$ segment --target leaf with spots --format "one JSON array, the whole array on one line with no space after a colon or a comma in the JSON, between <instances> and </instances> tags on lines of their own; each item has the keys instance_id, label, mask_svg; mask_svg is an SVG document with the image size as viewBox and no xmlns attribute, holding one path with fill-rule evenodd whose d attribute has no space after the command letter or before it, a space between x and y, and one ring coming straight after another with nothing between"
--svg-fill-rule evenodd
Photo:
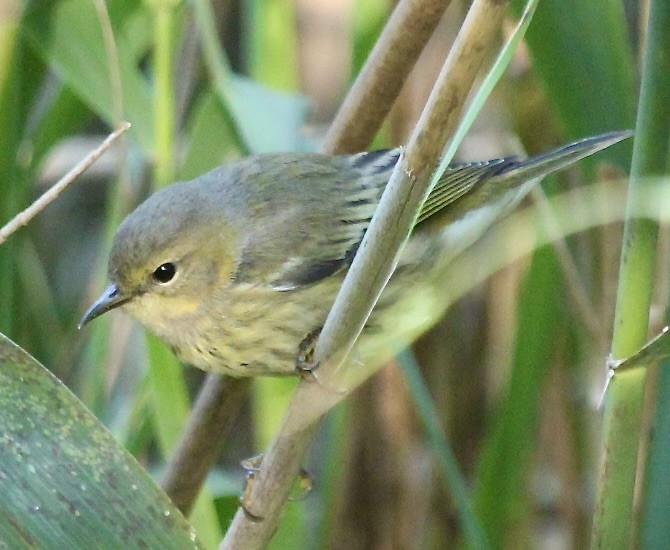
<instances>
[{"instance_id":1,"label":"leaf with spots","mask_svg":"<svg viewBox=\"0 0 670 550\"><path fill-rule=\"evenodd\" d=\"M132 456L119 446L112 436L66 387L21 348L0 334L0 475L0 548L147 548L178 549L199 547L193 529Z\"/></svg>"}]
</instances>

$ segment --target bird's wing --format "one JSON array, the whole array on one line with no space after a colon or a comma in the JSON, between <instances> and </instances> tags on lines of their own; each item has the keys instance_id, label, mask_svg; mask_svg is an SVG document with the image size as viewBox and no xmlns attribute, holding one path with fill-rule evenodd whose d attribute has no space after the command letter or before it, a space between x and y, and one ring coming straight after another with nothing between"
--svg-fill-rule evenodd
<instances>
[{"instance_id":1,"label":"bird's wing","mask_svg":"<svg viewBox=\"0 0 670 550\"><path fill-rule=\"evenodd\" d=\"M448 167L425 202L417 220L417 224L427 219L450 205L471 191L481 182L498 174L515 161L515 158L504 158L485 161L453 164Z\"/></svg>"},{"instance_id":2,"label":"bird's wing","mask_svg":"<svg viewBox=\"0 0 670 550\"><path fill-rule=\"evenodd\" d=\"M264 270L251 278L280 291L292 290L320 281L350 266L400 154L400 148L347 156L331 157L323 155L302 156L288 171L283 169L274 179L280 181L289 173L296 179L286 185L295 194L291 201L297 208L276 209L274 232L281 232L287 225L291 225L280 247L249 254L246 267L250 275L254 270L256 258L262 258ZM585 139L528 159L515 157L450 165L427 199L417 219L417 225L437 214L446 215L443 223L449 223L471 209L529 181L555 171L627 137L630 132L617 132ZM312 205L306 213L305 204ZM510 207L519 201L509 201Z\"/></svg>"},{"instance_id":3,"label":"bird's wing","mask_svg":"<svg viewBox=\"0 0 670 550\"><path fill-rule=\"evenodd\" d=\"M275 228L264 228L262 232L273 233L285 229L281 247L273 250L255 248L248 250L236 276L237 280L255 281L279 291L290 291L318 282L349 267L363 238L400 153L400 148L338 157L308 157L319 164L311 167L303 158L299 170L312 170L307 176L303 173L297 176L300 180L318 182L318 171L333 167L333 172L322 176L329 179L328 188L312 185L287 185L292 189L299 189L305 196L295 198L296 203L313 205L307 213L302 206L293 213L289 205L276 209L274 216L263 216L264 220L272 218ZM419 218L421 222L465 195L484 178L490 177L509 161L503 160L456 164L449 167L427 200ZM333 158L334 165L323 166L322 162L330 163ZM285 231L290 224L292 231ZM262 239L254 239L255 244Z\"/></svg>"},{"instance_id":4,"label":"bird's wing","mask_svg":"<svg viewBox=\"0 0 670 550\"><path fill-rule=\"evenodd\" d=\"M292 290L321 281L349 267L353 259L378 205L381 195L399 156L399 149L377 151L348 156L329 157L323 158L323 162L334 162L335 169L326 186L293 186L308 196L298 197L313 205L308 212L301 212L302 219L296 222L304 227L306 231L295 231L291 234L298 237L287 242L283 261L267 276L266 284L277 290L284 291ZM309 177L313 181L318 181L318 177Z\"/></svg>"}]
</instances>

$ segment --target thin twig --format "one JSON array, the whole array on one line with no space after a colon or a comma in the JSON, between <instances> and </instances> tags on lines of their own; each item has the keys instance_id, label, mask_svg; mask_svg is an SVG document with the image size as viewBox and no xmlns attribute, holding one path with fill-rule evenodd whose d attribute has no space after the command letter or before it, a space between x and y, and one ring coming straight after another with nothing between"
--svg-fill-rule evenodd
<instances>
[{"instance_id":1,"label":"thin twig","mask_svg":"<svg viewBox=\"0 0 670 550\"><path fill-rule=\"evenodd\" d=\"M94 150L90 153L62 178L27 208L18 214L4 226L0 230L0 245L5 242L8 237L19 228L26 225L29 221L46 207L50 203L57 198L64 189L86 170L107 150L116 139L130 128L130 123L124 122L118 129L113 132Z\"/></svg>"},{"instance_id":2,"label":"thin twig","mask_svg":"<svg viewBox=\"0 0 670 550\"><path fill-rule=\"evenodd\" d=\"M401 0L397 5L352 88L347 95L325 138L324 151L333 154L351 153L361 151L366 148L393 105L406 79L451 0Z\"/></svg>"},{"instance_id":3,"label":"thin twig","mask_svg":"<svg viewBox=\"0 0 670 550\"><path fill-rule=\"evenodd\" d=\"M173 502L185 516L189 514L212 464L216 461L251 384L251 379L239 379L217 374L209 374L206 379L196 401L187 426L168 464L161 485Z\"/></svg>"},{"instance_id":4,"label":"thin twig","mask_svg":"<svg viewBox=\"0 0 670 550\"><path fill-rule=\"evenodd\" d=\"M335 389L342 374L355 376L356 380L345 380L352 388L370 373L361 367L337 369L341 357L346 356L394 267L395 259L414 222L416 214L429 190L429 176L436 167L445 145L455 130L468 93L491 44L491 37L498 33L504 16L506 3L499 0L475 0L444 66L415 131L393 174L353 264L349 271L317 344L315 358L322 361L318 374L319 383L303 380L299 385L279 431L266 454L260 469L247 495L246 508L238 511L221 544L220 549L264 547L275 531L281 510L287 498L301 461L322 416L346 394Z\"/></svg>"}]
</instances>

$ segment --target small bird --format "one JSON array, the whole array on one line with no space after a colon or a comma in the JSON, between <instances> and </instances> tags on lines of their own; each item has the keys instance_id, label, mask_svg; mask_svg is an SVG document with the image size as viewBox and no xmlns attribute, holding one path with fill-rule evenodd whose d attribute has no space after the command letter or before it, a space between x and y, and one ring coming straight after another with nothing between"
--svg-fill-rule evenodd
<instances>
[{"instance_id":1,"label":"small bird","mask_svg":"<svg viewBox=\"0 0 670 550\"><path fill-rule=\"evenodd\" d=\"M108 264L109 285L83 316L80 327L109 310L121 307L166 342L181 360L202 369L238 377L295 374L298 354L322 327L400 155L400 148L339 156L311 153L257 154L217 168L193 180L175 183L153 194L122 222L114 238ZM448 304L449 281L441 276L450 262L482 236L489 227L517 204L543 176L627 138L631 132L615 132L584 139L529 159L510 158L450 165L424 204L394 272L356 344L359 360L376 366L401 350L437 321Z\"/></svg>"}]
</instances>

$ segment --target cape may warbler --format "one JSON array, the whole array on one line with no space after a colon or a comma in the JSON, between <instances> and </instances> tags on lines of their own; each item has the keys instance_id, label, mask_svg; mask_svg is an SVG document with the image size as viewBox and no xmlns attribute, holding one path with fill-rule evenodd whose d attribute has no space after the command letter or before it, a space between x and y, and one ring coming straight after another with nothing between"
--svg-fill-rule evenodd
<instances>
[{"instance_id":1,"label":"cape may warbler","mask_svg":"<svg viewBox=\"0 0 670 550\"><path fill-rule=\"evenodd\" d=\"M114 238L108 268L110 285L83 316L81 325L114 308L121 307L170 345L180 359L202 369L237 376L294 374L300 344L322 326L401 152L397 149L340 156L304 153L258 154L218 168L191 181L174 184L153 194L123 221ZM395 270L357 343L360 360L374 363L385 360L436 322L448 304L449 282L442 275L446 265L476 240L497 219L509 212L541 177L626 138L628 131L588 138L529 159L511 158L451 165L428 198Z\"/></svg>"}]
</instances>

